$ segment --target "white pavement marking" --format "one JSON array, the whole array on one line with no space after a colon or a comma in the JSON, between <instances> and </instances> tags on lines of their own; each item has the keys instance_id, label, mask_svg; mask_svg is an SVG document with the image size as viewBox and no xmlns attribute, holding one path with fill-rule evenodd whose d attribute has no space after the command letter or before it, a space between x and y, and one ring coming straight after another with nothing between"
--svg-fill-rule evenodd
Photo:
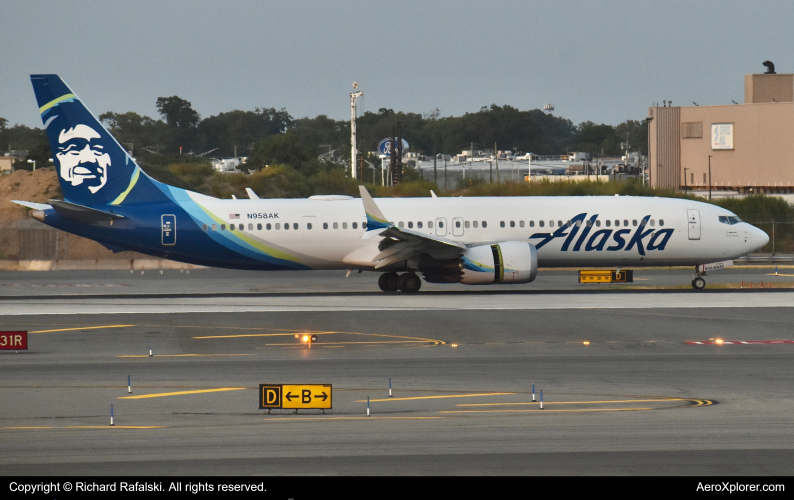
<instances>
[{"instance_id":1,"label":"white pavement marking","mask_svg":"<svg viewBox=\"0 0 794 500\"><path fill-rule=\"evenodd\" d=\"M349 296L255 297L164 298L142 299L100 299L96 298L74 299L29 299L4 302L0 310L0 316L71 314L147 314L251 312L330 311L404 311L427 310L530 310L553 309L642 309L679 308L794 307L794 291L790 292L749 294L736 293L718 293L712 294L700 292L668 294L656 293L626 294L585 294L489 295L471 294L435 296L431 294L370 296L356 298L357 305L351 305Z\"/></svg>"}]
</instances>

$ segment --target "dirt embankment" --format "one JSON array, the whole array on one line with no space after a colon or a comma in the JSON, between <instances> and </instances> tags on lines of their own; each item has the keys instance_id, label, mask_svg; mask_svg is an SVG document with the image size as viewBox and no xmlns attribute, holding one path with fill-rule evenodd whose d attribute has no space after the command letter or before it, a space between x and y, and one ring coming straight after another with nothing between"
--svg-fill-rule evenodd
<instances>
[{"instance_id":1,"label":"dirt embankment","mask_svg":"<svg viewBox=\"0 0 794 500\"><path fill-rule=\"evenodd\" d=\"M121 252L116 254L97 243L81 237L60 231L54 231L48 226L30 218L30 209L14 204L10 200L19 200L46 203L48 199L63 199L55 169L51 167L29 171L18 171L5 175L0 175L0 260L63 260L68 261L85 260L96 261L150 258L134 252Z\"/></svg>"}]
</instances>

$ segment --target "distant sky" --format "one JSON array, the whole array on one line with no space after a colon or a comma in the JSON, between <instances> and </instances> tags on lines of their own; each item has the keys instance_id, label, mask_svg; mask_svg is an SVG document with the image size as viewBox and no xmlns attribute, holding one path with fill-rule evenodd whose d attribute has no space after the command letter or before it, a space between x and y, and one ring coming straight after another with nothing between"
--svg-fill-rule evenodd
<instances>
[{"instance_id":1,"label":"distant sky","mask_svg":"<svg viewBox=\"0 0 794 500\"><path fill-rule=\"evenodd\" d=\"M743 74L764 72L763 61L773 60L779 73L794 72L794 1L493 1L471 0L449 1L285 1L203 0L69 1L3 0L0 18L0 115L13 123L41 127L29 77L32 73L58 73L94 113L131 111L157 118L156 98L175 95L190 101L203 118L233 109L252 110L257 107L286 108L295 118L324 114L335 119L349 119L349 93L355 80L364 94L358 112L388 109L426 114L438 106L442 116L457 116L494 103L527 110L553 103L556 114L577 123L588 120L615 125L627 119L644 119L649 105L671 99L674 105L712 105L743 101Z\"/></svg>"}]
</instances>

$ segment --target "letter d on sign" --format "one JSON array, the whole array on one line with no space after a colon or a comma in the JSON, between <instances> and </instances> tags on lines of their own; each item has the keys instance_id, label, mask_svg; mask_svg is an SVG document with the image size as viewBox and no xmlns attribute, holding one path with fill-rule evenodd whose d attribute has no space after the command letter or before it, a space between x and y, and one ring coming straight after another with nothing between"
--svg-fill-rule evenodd
<instances>
[{"instance_id":1,"label":"letter d on sign","mask_svg":"<svg viewBox=\"0 0 794 500\"><path fill-rule=\"evenodd\" d=\"M274 389L267 389L266 392L266 403L269 405L276 404L278 398L278 394L276 390Z\"/></svg>"}]
</instances>

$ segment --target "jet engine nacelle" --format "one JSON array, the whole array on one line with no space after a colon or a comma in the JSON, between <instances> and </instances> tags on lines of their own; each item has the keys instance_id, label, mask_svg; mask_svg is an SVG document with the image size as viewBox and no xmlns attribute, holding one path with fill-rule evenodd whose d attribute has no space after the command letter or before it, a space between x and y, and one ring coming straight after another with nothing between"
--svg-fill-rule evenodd
<instances>
[{"instance_id":1,"label":"jet engine nacelle","mask_svg":"<svg viewBox=\"0 0 794 500\"><path fill-rule=\"evenodd\" d=\"M426 257L422 258L419 263L419 271L423 273L426 281L438 283L459 283L475 285L490 284L510 284L529 283L535 279L537 272L537 251L534 245L527 242L515 241L509 241L488 245L482 245L466 249L460 258L448 260L436 260Z\"/></svg>"}]
</instances>

